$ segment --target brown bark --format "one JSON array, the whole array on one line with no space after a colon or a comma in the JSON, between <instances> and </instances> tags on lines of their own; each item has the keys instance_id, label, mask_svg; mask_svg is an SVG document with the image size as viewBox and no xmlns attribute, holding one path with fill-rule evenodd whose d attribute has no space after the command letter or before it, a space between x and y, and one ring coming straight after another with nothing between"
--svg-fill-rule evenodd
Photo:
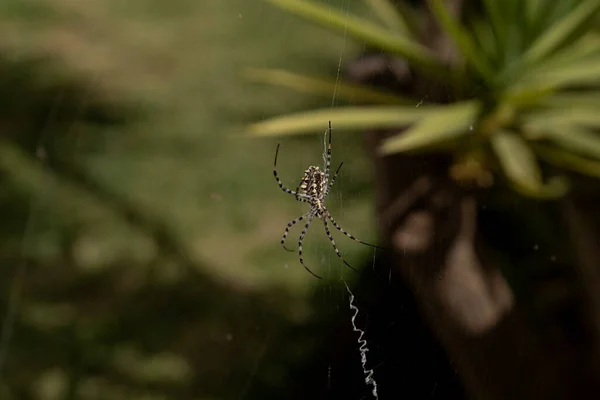
<instances>
[{"instance_id":1,"label":"brown bark","mask_svg":"<svg viewBox=\"0 0 600 400\"><path fill-rule=\"evenodd\" d=\"M568 263L575 271L576 277L539 283L531 295L543 305L547 325L540 331L531 320L531 306L517 301L477 225L477 196L456 186L448 176L450 161L447 157L398 155L383 158L376 152L382 140L393 133L366 132L367 146L375 167L378 215L383 236L395 253L394 268L409 283L425 318L454 362L470 397L477 399L551 399L596 398L600 396L600 221L590 220L589 216L598 214L600 186L584 195L573 194L561 206L566 240L558 240L561 253L571 245ZM425 100L446 101L444 89L420 77L408 68L391 68L402 63L384 55L376 55L359 60L350 72L350 79L365 82L411 94ZM451 63L456 55L453 45L429 15L423 27L423 40L444 62ZM446 0L454 15L460 15L461 7L469 7L469 0ZM360 68L367 60L373 65L378 57L385 58L387 67L377 70ZM566 324L556 318L562 312L576 322ZM572 303L565 307L565 298Z\"/></svg>"},{"instance_id":2,"label":"brown bark","mask_svg":"<svg viewBox=\"0 0 600 400\"><path fill-rule=\"evenodd\" d=\"M396 255L394 268L409 282L425 317L455 364L470 396L476 399L567 399L569 389L560 376L561 372L549 355L544 353L530 328L525 321L509 287L501 273L491 260L482 257L483 251L477 237L475 198L454 186L449 179L439 175L445 162L439 159L405 156L400 155L383 159L374 153L382 138L382 133L370 132L367 136L368 147L374 161L378 195L377 208L384 237L388 240Z\"/></svg>"},{"instance_id":3,"label":"brown bark","mask_svg":"<svg viewBox=\"0 0 600 400\"><path fill-rule=\"evenodd\" d=\"M600 202L600 184L592 182L588 179L579 179L576 183L576 190L562 202L562 211L566 233L565 238L569 238L574 256L573 265L579 282L582 295L584 325L589 333L589 340L582 352L581 362L589 375L588 380L592 383L592 388L596 393L600 393L600 213L598 209Z\"/></svg>"}]
</instances>

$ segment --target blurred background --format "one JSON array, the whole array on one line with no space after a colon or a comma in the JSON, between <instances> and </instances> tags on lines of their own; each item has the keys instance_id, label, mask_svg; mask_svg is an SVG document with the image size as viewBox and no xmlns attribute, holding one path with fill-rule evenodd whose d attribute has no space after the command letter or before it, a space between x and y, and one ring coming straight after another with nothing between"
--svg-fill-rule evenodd
<instances>
[{"instance_id":1,"label":"blurred background","mask_svg":"<svg viewBox=\"0 0 600 400\"><path fill-rule=\"evenodd\" d=\"M0 236L1 295L0 390L1 399L202 399L286 398L292 381L324 388L332 374L363 387L359 356L351 329L346 290L339 280L344 275L350 282L358 276L341 265L318 225L308 234L304 246L307 264L327 281L322 283L303 270L296 253L284 252L279 242L287 222L306 212L305 207L280 191L271 173L276 141L242 137L244 125L264 117L316 104L314 98L279 89L250 84L240 77L243 67L289 67L308 72L336 72L339 63L357 55L358 46L256 1L136 0L132 1L10 0L0 3L0 169ZM346 162L329 205L342 226L367 242L376 240L376 226L373 220L370 165L363 152L361 135L334 137L334 163ZM321 135L282 140L279 161L280 176L288 186L295 186L306 166L322 162ZM330 370L336 358L318 348L337 317L345 322L355 375ZM347 239L337 241L347 260L358 269L365 260L372 267L374 253ZM323 366L309 367L296 379L293 372L316 358ZM291 248L300 232L292 231ZM319 104L331 104L333 94Z\"/></svg>"},{"instance_id":2,"label":"blurred background","mask_svg":"<svg viewBox=\"0 0 600 400\"><path fill-rule=\"evenodd\" d=\"M296 252L285 252L279 243L286 224L308 209L278 188L271 171L276 145L280 143L278 171L286 187L296 187L306 167L323 164L323 130L310 135L258 138L245 135L248 124L284 113L354 102L336 98L334 91L320 97L251 82L244 78L244 68L278 68L309 75L348 76L399 91L407 85L393 76L403 67L383 62L385 73L369 79L370 71L381 69L382 59L368 59L373 49L294 17L260 0L3 0L0 11L0 399L122 399L371 399L371 387L366 386L356 327L366 331L368 368L373 368L381 399L552 398L552 381L566 382L557 399L576 387L582 397L599 384L596 366L588 353L600 330L583 302L582 276L568 265L575 257L560 249L568 232L547 217L557 210L515 197L502 197L502 207L496 207L497 193L482 198L479 221L486 241L496 243L491 256L509 282L520 307L483 336L450 332L428 295L429 284L443 280L437 269L448 248L435 248L418 263L436 267L427 281L411 278L416 268L407 260L404 276L398 270L398 256L357 244L335 231L334 236L345 259L360 272L348 270L338 259L320 224L313 224L304 241L305 263L324 280L317 280L302 268ZM340 226L366 242L377 243L387 234L376 216L378 168L371 160L369 135L359 132L334 133L332 165L345 164L327 204ZM366 1L332 0L321 3L338 10L375 19ZM417 155L397 176L416 173L436 163ZM437 219L453 224L460 213L454 208ZM360 311L354 321L346 282ZM301 229L297 225L287 237L293 249ZM514 362L532 374L515 376ZM434 237L445 239L447 231L439 230ZM589 235L592 248L600 236ZM527 331L518 330L528 320Z\"/></svg>"}]
</instances>

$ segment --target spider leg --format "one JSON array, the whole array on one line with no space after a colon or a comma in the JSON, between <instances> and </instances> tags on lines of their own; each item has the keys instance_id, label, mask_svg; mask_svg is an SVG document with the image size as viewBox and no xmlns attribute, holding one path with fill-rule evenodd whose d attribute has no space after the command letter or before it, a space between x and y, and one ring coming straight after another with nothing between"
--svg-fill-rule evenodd
<instances>
[{"instance_id":1,"label":"spider leg","mask_svg":"<svg viewBox=\"0 0 600 400\"><path fill-rule=\"evenodd\" d=\"M338 257L345 265L351 269L356 272L358 272L358 271L345 261L339 250L336 245L335 241L332 236L328 226L327 219L323 218L324 225L327 236L332 244L335 251Z\"/></svg>"},{"instance_id":2,"label":"spider leg","mask_svg":"<svg viewBox=\"0 0 600 400\"><path fill-rule=\"evenodd\" d=\"M314 273L304 264L302 252L302 243L308 229L311 223L314 216L314 214L310 214L303 230L299 238L298 244L299 248L299 252L300 262L305 269L312 275L319 279L323 279L322 278Z\"/></svg>"},{"instance_id":3,"label":"spider leg","mask_svg":"<svg viewBox=\"0 0 600 400\"><path fill-rule=\"evenodd\" d=\"M289 233L290 228L296 224L297 223L301 221L307 216L311 213L307 213L289 222L286 227L283 236L281 240L281 244L285 250L292 252L295 250L289 249L285 246L285 242Z\"/></svg>"},{"instance_id":4,"label":"spider leg","mask_svg":"<svg viewBox=\"0 0 600 400\"><path fill-rule=\"evenodd\" d=\"M342 228L339 225L333 218L329 212L327 212L327 216L334 226L337 229L345 235L351 239L362 244L372 247L380 249L384 249L385 248L379 246L367 243L358 239L351 234L347 232Z\"/></svg>"},{"instance_id":5,"label":"spider leg","mask_svg":"<svg viewBox=\"0 0 600 400\"><path fill-rule=\"evenodd\" d=\"M297 188L295 192L297 193L295 197L297 201L308 203L311 201L307 198L301 197L298 197L303 194L301 193L300 192L300 187L301 183L300 183Z\"/></svg>"},{"instance_id":6,"label":"spider leg","mask_svg":"<svg viewBox=\"0 0 600 400\"><path fill-rule=\"evenodd\" d=\"M297 191L293 191L285 187L279 177L276 168L278 153L280 145L278 144L277 146L274 163L274 171L273 169L274 176L280 188L285 192L296 196L296 198L302 198L307 199L310 197L306 195L301 193L297 193Z\"/></svg>"},{"instance_id":7,"label":"spider leg","mask_svg":"<svg viewBox=\"0 0 600 400\"><path fill-rule=\"evenodd\" d=\"M328 137L327 154L325 168L325 182L328 183L329 181L330 172L331 156L331 148L332 130L331 121L329 121L328 130Z\"/></svg>"},{"instance_id":8,"label":"spider leg","mask_svg":"<svg viewBox=\"0 0 600 400\"><path fill-rule=\"evenodd\" d=\"M343 162L341 162L334 175L330 183L329 181L324 195L325 198L328 195L336 180L339 172L342 166L343 166Z\"/></svg>"}]
</instances>

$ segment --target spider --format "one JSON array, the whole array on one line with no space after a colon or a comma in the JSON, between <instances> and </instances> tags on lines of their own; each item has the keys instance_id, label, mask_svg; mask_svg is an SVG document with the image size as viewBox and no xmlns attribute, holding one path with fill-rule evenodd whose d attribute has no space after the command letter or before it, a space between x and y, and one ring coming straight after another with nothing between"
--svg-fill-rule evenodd
<instances>
[{"instance_id":1,"label":"spider","mask_svg":"<svg viewBox=\"0 0 600 400\"><path fill-rule=\"evenodd\" d=\"M331 141L332 133L331 122L329 120L327 154L325 160L325 167L323 172L318 166L311 166L304 171L304 175L295 192L285 187L279 177L276 168L278 153L280 145L278 144L276 149L273 174L280 188L285 192L294 196L297 201L309 203L310 209L307 213L289 222L286 227L282 238L281 243L285 250L290 251L294 251L284 246L291 227L301 221L306 219L306 223L298 241L298 247L300 262L305 269L312 275L319 279L323 279L311 271L305 264L303 258L302 244L309 227L315 216L323 221L326 234L332 245L338 257L349 268L356 271L352 266L345 261L338 248L331 234L329 227L328 220L333 224L333 226L346 236L355 241L368 246L381 249L381 247L367 243L358 239L343 229L334 219L324 203L332 188L336 180L343 163L340 164L331 180L329 180L330 175L331 153Z\"/></svg>"}]
</instances>

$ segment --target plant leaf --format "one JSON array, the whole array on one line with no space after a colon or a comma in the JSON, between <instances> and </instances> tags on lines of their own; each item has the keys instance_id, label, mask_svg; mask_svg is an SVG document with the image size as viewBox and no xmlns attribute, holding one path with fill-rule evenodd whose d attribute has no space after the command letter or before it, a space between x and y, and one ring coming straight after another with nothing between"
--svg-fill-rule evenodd
<instances>
[{"instance_id":1,"label":"plant leaf","mask_svg":"<svg viewBox=\"0 0 600 400\"><path fill-rule=\"evenodd\" d=\"M544 79L548 81L553 88L582 86L587 85L597 85L600 81L600 58L585 62L578 63L547 74L542 74L538 77L538 81Z\"/></svg>"},{"instance_id":2,"label":"plant leaf","mask_svg":"<svg viewBox=\"0 0 600 400\"><path fill-rule=\"evenodd\" d=\"M591 33L575 41L569 46L559 50L545 59L544 61L533 65L527 65L523 63L517 64L510 68L507 68L497 80L506 83L506 86L517 87L535 82L542 82L548 86L552 83L548 80L557 73L560 77L564 70L578 66L589 62L594 63L594 60L600 58L600 35Z\"/></svg>"},{"instance_id":3,"label":"plant leaf","mask_svg":"<svg viewBox=\"0 0 600 400\"><path fill-rule=\"evenodd\" d=\"M517 134L513 132L504 130L498 130L492 135L491 142L496 155L507 177L512 180L521 183L522 185L534 188L541 186L541 174L534 156L524 140Z\"/></svg>"},{"instance_id":4,"label":"plant leaf","mask_svg":"<svg viewBox=\"0 0 600 400\"><path fill-rule=\"evenodd\" d=\"M574 9L574 7L582 0L562 0L558 2L554 0L543 0L544 4L541 7L540 14L534 30L533 32L536 38L549 27L560 19Z\"/></svg>"},{"instance_id":5,"label":"plant leaf","mask_svg":"<svg viewBox=\"0 0 600 400\"><path fill-rule=\"evenodd\" d=\"M470 132L470 128L474 123L482 106L476 101L467 101L441 107L434 111L429 113L428 117L419 121L404 132L385 141L380 149L381 154L386 155L406 151L410 151L433 145L465 135Z\"/></svg>"},{"instance_id":6,"label":"plant leaf","mask_svg":"<svg viewBox=\"0 0 600 400\"><path fill-rule=\"evenodd\" d=\"M448 70L428 48L409 38L384 30L367 20L340 12L319 4L304 0L263 0L294 14L335 31L346 33L350 36L362 42L405 58L407 62L429 73L434 77L444 80L452 77Z\"/></svg>"},{"instance_id":7,"label":"plant leaf","mask_svg":"<svg viewBox=\"0 0 600 400\"><path fill-rule=\"evenodd\" d=\"M567 131L560 131L556 129L549 132L548 138L554 142L562 148L567 148L580 153L600 160L600 136L595 132L584 129L570 129Z\"/></svg>"},{"instance_id":8,"label":"plant leaf","mask_svg":"<svg viewBox=\"0 0 600 400\"><path fill-rule=\"evenodd\" d=\"M492 147L505 174L515 189L527 196L542 198L552 198L561 196L565 194L568 188L566 183L563 179L556 177L552 178L545 186L542 182L541 173L535 156L532 150L527 144L524 139L517 134L513 132L505 130L499 130L494 133L491 138Z\"/></svg>"},{"instance_id":9,"label":"plant leaf","mask_svg":"<svg viewBox=\"0 0 600 400\"><path fill-rule=\"evenodd\" d=\"M518 90L507 91L501 98L504 103L510 104L516 107L525 107L538 105L554 92L551 87L543 86L538 87L532 86L534 87L528 87Z\"/></svg>"},{"instance_id":10,"label":"plant leaf","mask_svg":"<svg viewBox=\"0 0 600 400\"><path fill-rule=\"evenodd\" d=\"M553 124L545 129L543 133L540 134L539 138L543 139L547 139L555 143L560 149L567 149L600 160L600 135L593 131L576 126L570 125L559 125Z\"/></svg>"},{"instance_id":11,"label":"plant leaf","mask_svg":"<svg viewBox=\"0 0 600 400\"><path fill-rule=\"evenodd\" d=\"M579 29L593 17L600 8L600 0L584 0L569 13L553 24L542 33L523 56L523 62L527 65L531 65L544 58L558 48Z\"/></svg>"},{"instance_id":12,"label":"plant leaf","mask_svg":"<svg viewBox=\"0 0 600 400\"><path fill-rule=\"evenodd\" d=\"M543 0L526 0L525 3L525 15L528 22L529 26L533 26L536 24L540 17L543 4Z\"/></svg>"},{"instance_id":13,"label":"plant leaf","mask_svg":"<svg viewBox=\"0 0 600 400\"><path fill-rule=\"evenodd\" d=\"M409 26L403 16L395 5L391 4L389 0L366 0L373 11L387 27L396 32L404 35L410 37L412 36Z\"/></svg>"},{"instance_id":14,"label":"plant leaf","mask_svg":"<svg viewBox=\"0 0 600 400\"><path fill-rule=\"evenodd\" d=\"M476 39L480 49L485 55L488 60L497 60L499 54L498 45L494 35L495 35L493 30L490 26L488 21L480 19L476 19L471 22L472 29L474 33L473 37Z\"/></svg>"},{"instance_id":15,"label":"plant leaf","mask_svg":"<svg viewBox=\"0 0 600 400\"><path fill-rule=\"evenodd\" d=\"M430 8L439 24L453 40L464 57L486 81L492 81L494 77L494 72L484 55L480 52L472 39L471 35L456 21L444 4L443 0L428 0Z\"/></svg>"},{"instance_id":16,"label":"plant leaf","mask_svg":"<svg viewBox=\"0 0 600 400\"><path fill-rule=\"evenodd\" d=\"M568 192L570 187L568 179L564 176L553 176L548 179L546 183L538 188L534 189L528 187L522 186L518 183L513 181L512 184L517 191L526 196L543 200L551 200L562 197Z\"/></svg>"},{"instance_id":17,"label":"plant leaf","mask_svg":"<svg viewBox=\"0 0 600 400\"><path fill-rule=\"evenodd\" d=\"M584 91L580 92L567 92L557 93L545 98L540 105L551 108L557 108L561 109L573 107L584 107L600 109L600 91Z\"/></svg>"},{"instance_id":18,"label":"plant leaf","mask_svg":"<svg viewBox=\"0 0 600 400\"><path fill-rule=\"evenodd\" d=\"M322 131L330 120L336 129L344 130L383 129L399 128L413 123L426 117L442 107L440 106L402 107L394 106L370 106L358 107L343 107L329 108L291 114L273 118L253 124L248 127L248 133L252 136L276 136L300 134L315 133Z\"/></svg>"},{"instance_id":19,"label":"plant leaf","mask_svg":"<svg viewBox=\"0 0 600 400\"><path fill-rule=\"evenodd\" d=\"M326 96L330 98L332 93L336 93L336 96L342 98L358 102L380 104L406 104L410 103L414 104L415 100L410 100L393 94L375 90L363 85L343 82L338 82L334 79L321 77L312 77L298 74L285 70L273 69L247 68L242 72L245 79L255 82L285 87L301 92Z\"/></svg>"},{"instance_id":20,"label":"plant leaf","mask_svg":"<svg viewBox=\"0 0 600 400\"><path fill-rule=\"evenodd\" d=\"M394 6L403 17L406 24L413 37L417 37L420 33L423 25L422 24L424 17L423 13L416 9L411 5L407 2L394 0Z\"/></svg>"},{"instance_id":21,"label":"plant leaf","mask_svg":"<svg viewBox=\"0 0 600 400\"><path fill-rule=\"evenodd\" d=\"M577 62L554 71L539 74L530 78L529 80L520 82L509 91L508 97L519 97L523 91L553 91L562 88L572 87L570 88L582 87L600 84L600 56L599 58L586 61Z\"/></svg>"},{"instance_id":22,"label":"plant leaf","mask_svg":"<svg viewBox=\"0 0 600 400\"><path fill-rule=\"evenodd\" d=\"M526 24L527 36L529 44L538 37L540 33L546 29L555 19L553 17L558 11L556 4L558 2L550 3L554 0L526 0L524 7L524 19ZM565 0L563 0L560 4L564 6ZM561 15L565 14L564 10Z\"/></svg>"},{"instance_id":23,"label":"plant leaf","mask_svg":"<svg viewBox=\"0 0 600 400\"><path fill-rule=\"evenodd\" d=\"M600 35L594 34L589 34L579 40L575 41L568 47L561 50L544 60L544 62L532 67L527 67L526 71L520 79L525 80L535 78L541 74L546 73L552 73L566 67L570 67L576 63L583 61L588 61L595 56L600 56Z\"/></svg>"},{"instance_id":24,"label":"plant leaf","mask_svg":"<svg viewBox=\"0 0 600 400\"><path fill-rule=\"evenodd\" d=\"M583 107L577 108L573 107L569 109L553 110L528 113L523 116L523 122L525 126L540 131L547 129L553 130L557 126L563 127L566 126L582 126L592 128L600 128L600 112L596 109L589 107Z\"/></svg>"},{"instance_id":25,"label":"plant leaf","mask_svg":"<svg viewBox=\"0 0 600 400\"><path fill-rule=\"evenodd\" d=\"M483 1L486 11L486 12L490 19L496 41L497 46L498 54L503 54L505 48L506 30L506 26L504 18L502 13L499 7L502 3L497 0L485 0Z\"/></svg>"},{"instance_id":26,"label":"plant leaf","mask_svg":"<svg viewBox=\"0 0 600 400\"><path fill-rule=\"evenodd\" d=\"M539 145L534 145L533 148L536 154L543 160L560 168L568 169L577 173L597 178L600 178L600 162L587 159L578 156L567 152L561 149L554 149L549 146Z\"/></svg>"}]
</instances>

